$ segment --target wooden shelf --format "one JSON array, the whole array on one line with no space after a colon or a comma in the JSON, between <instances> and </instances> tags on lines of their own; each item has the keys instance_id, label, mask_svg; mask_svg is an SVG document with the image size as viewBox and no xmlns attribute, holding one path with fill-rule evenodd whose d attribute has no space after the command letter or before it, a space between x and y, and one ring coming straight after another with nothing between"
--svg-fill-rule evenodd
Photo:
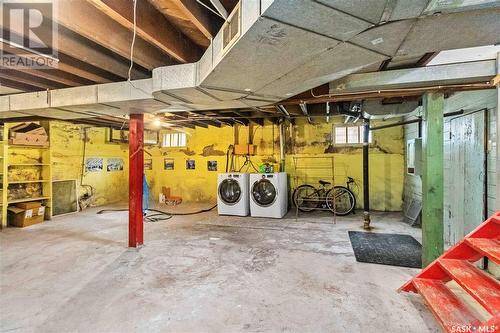
<instances>
[{"instance_id":1,"label":"wooden shelf","mask_svg":"<svg viewBox=\"0 0 500 333\"><path fill-rule=\"evenodd\" d=\"M19 145L10 145L9 143L8 147L11 148L16 149L20 148L21 149L25 148L30 149L48 149L51 147L49 146L39 146Z\"/></svg>"},{"instance_id":2,"label":"wooden shelf","mask_svg":"<svg viewBox=\"0 0 500 333\"><path fill-rule=\"evenodd\" d=\"M8 164L9 168L11 166L15 167L20 166L50 166L50 164L46 163L14 163L12 164Z\"/></svg>"},{"instance_id":3,"label":"wooden shelf","mask_svg":"<svg viewBox=\"0 0 500 333\"><path fill-rule=\"evenodd\" d=\"M52 185L51 181L52 177L52 172L51 153L52 146L49 141L43 143L43 145L26 143L19 141L15 143L8 140L9 129L16 124L5 124L3 133L3 137L0 137L0 173L4 171L3 176L3 180L0 185L0 201L4 205L0 208L1 220L0 227L3 228L7 226L8 215L7 214L7 207L11 204L26 202L40 201L44 201L47 205L46 217L50 218L52 214ZM28 186L30 184L40 184L35 186L41 188L41 192L35 193L30 195L36 197L28 197L30 194L26 193L20 194L24 197L17 199L13 198L9 200L10 189L12 190L17 187ZM22 169L31 169L40 173L31 177L17 178L13 177L12 181L10 181L6 171L19 171ZM50 141L50 122L43 121L39 124L46 129ZM19 158L21 153L28 153L27 158ZM32 181L28 178L36 178ZM42 179L36 179L38 177Z\"/></svg>"},{"instance_id":4,"label":"wooden shelf","mask_svg":"<svg viewBox=\"0 0 500 333\"><path fill-rule=\"evenodd\" d=\"M48 197L35 197L33 198L26 198L10 200L9 199L8 204L11 204L25 202L33 201L44 200L51 199Z\"/></svg>"},{"instance_id":5,"label":"wooden shelf","mask_svg":"<svg viewBox=\"0 0 500 333\"><path fill-rule=\"evenodd\" d=\"M33 183L39 183L50 182L50 180L23 180L19 181L8 181L8 184L16 184Z\"/></svg>"}]
</instances>

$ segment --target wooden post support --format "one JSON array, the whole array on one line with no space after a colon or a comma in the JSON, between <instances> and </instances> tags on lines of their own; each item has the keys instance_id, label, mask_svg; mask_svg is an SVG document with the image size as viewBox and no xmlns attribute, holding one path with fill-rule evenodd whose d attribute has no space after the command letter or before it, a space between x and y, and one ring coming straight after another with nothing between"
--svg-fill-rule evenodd
<instances>
[{"instance_id":1,"label":"wooden post support","mask_svg":"<svg viewBox=\"0 0 500 333\"><path fill-rule=\"evenodd\" d=\"M422 254L422 262L425 267L437 258L443 253L444 247L443 232L444 234L443 219L443 164L444 160L443 153L444 148L443 123L444 95L441 93L425 93L423 97L423 122L422 145L422 187L423 197L422 220L422 240L423 245Z\"/></svg>"},{"instance_id":2,"label":"wooden post support","mask_svg":"<svg viewBox=\"0 0 500 333\"><path fill-rule=\"evenodd\" d=\"M364 209L364 222L363 227L366 231L371 229L370 224L370 204L369 191L370 187L369 182L369 141L370 127L370 123L369 119L364 119L363 126L364 130L363 135L363 187Z\"/></svg>"},{"instance_id":3,"label":"wooden post support","mask_svg":"<svg viewBox=\"0 0 500 333\"><path fill-rule=\"evenodd\" d=\"M143 154L144 122L144 118L143 114L130 114L129 133L129 247L137 247L143 245L143 214L142 210L143 200L143 179L144 159Z\"/></svg>"}]
</instances>

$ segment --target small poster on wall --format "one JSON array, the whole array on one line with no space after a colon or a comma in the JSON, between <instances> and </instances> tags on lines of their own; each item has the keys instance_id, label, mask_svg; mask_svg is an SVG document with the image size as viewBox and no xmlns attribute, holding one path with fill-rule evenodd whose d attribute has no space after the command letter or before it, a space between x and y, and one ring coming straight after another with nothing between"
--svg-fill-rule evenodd
<instances>
[{"instance_id":1,"label":"small poster on wall","mask_svg":"<svg viewBox=\"0 0 500 333\"><path fill-rule=\"evenodd\" d=\"M152 159L145 159L144 162L144 170L152 170Z\"/></svg>"},{"instance_id":2,"label":"small poster on wall","mask_svg":"<svg viewBox=\"0 0 500 333\"><path fill-rule=\"evenodd\" d=\"M186 169L189 170L194 170L195 168L195 160L186 160Z\"/></svg>"},{"instance_id":3,"label":"small poster on wall","mask_svg":"<svg viewBox=\"0 0 500 333\"><path fill-rule=\"evenodd\" d=\"M174 159L172 158L165 158L164 161L164 170L174 170Z\"/></svg>"},{"instance_id":4,"label":"small poster on wall","mask_svg":"<svg viewBox=\"0 0 500 333\"><path fill-rule=\"evenodd\" d=\"M108 158L107 161L107 170L108 172L119 171L123 171L124 167L124 162L122 158Z\"/></svg>"},{"instance_id":5,"label":"small poster on wall","mask_svg":"<svg viewBox=\"0 0 500 333\"><path fill-rule=\"evenodd\" d=\"M217 161L207 161L207 167L208 171L217 171Z\"/></svg>"},{"instance_id":6,"label":"small poster on wall","mask_svg":"<svg viewBox=\"0 0 500 333\"><path fill-rule=\"evenodd\" d=\"M86 172L99 172L103 170L103 159L101 158L87 158L85 164L85 168Z\"/></svg>"}]
</instances>

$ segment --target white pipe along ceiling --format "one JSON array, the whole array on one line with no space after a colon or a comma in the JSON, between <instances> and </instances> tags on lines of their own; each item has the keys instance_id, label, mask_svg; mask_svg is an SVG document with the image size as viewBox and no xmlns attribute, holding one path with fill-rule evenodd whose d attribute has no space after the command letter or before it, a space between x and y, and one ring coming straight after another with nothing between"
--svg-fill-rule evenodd
<instances>
[{"instance_id":1,"label":"white pipe along ceiling","mask_svg":"<svg viewBox=\"0 0 500 333\"><path fill-rule=\"evenodd\" d=\"M500 43L500 1L468 0L461 1L415 0L260 0L241 0L239 4L240 11L239 30L236 34L235 41L223 50L223 28L214 38L199 62L155 68L150 79L102 84L38 92L0 96L0 119L35 115L59 119L74 119L104 115L121 115L133 113L149 113L244 108L270 105L312 88L347 76L389 59L404 60L430 52Z\"/></svg>"}]
</instances>

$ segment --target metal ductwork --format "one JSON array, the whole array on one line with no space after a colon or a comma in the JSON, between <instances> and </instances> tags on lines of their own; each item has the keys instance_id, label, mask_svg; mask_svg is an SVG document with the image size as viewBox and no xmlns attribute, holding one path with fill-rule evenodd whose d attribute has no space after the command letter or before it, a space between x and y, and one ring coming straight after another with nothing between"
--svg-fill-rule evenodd
<instances>
[{"instance_id":1,"label":"metal ductwork","mask_svg":"<svg viewBox=\"0 0 500 333\"><path fill-rule=\"evenodd\" d=\"M312 88L347 76L389 59L407 58L427 52L500 43L500 1L474 1L474 6L439 1L415 0L375 0L371 1L311 0L242 0L231 15L239 15L236 37L226 46L223 41L224 27L214 38L211 44L198 62L194 63L155 68L151 79L88 86L14 95L0 96L0 118L21 117L35 114L58 119L70 119L108 115L225 109L261 107L275 103Z\"/></svg>"}]
</instances>

